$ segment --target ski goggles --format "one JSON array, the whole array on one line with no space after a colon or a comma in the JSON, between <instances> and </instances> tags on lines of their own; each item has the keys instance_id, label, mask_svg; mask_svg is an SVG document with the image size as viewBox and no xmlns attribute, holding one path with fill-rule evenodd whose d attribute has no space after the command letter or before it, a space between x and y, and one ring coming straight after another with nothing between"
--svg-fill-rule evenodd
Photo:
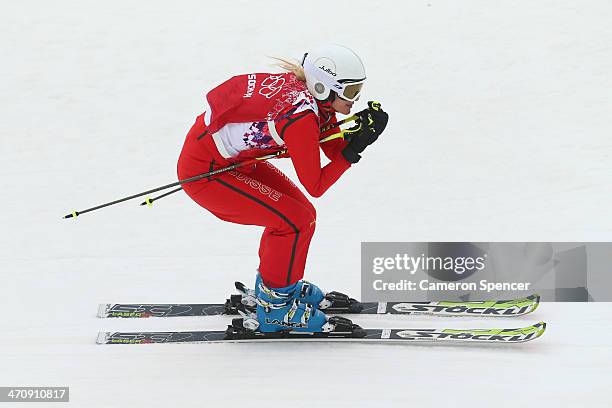
<instances>
[{"instance_id":1,"label":"ski goggles","mask_svg":"<svg viewBox=\"0 0 612 408\"><path fill-rule=\"evenodd\" d=\"M347 83L343 83L344 87L341 93L336 91L339 97L344 100L349 101L354 101L358 99L361 93L364 82L352 83L348 83L348 80Z\"/></svg>"}]
</instances>

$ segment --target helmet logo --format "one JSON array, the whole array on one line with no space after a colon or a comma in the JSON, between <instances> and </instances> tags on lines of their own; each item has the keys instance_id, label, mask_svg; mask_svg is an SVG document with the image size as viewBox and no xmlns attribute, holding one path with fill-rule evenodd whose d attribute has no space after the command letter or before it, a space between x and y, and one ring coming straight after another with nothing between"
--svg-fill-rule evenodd
<instances>
[{"instance_id":1,"label":"helmet logo","mask_svg":"<svg viewBox=\"0 0 612 408\"><path fill-rule=\"evenodd\" d=\"M330 58L326 57L321 57L314 61L315 66L318 66L319 69L334 77L338 76L337 75L337 67L335 61Z\"/></svg>"},{"instance_id":2,"label":"helmet logo","mask_svg":"<svg viewBox=\"0 0 612 408\"><path fill-rule=\"evenodd\" d=\"M326 67L323 65L319 67L322 70L335 77L337 74L331 70L332 69Z\"/></svg>"},{"instance_id":3,"label":"helmet logo","mask_svg":"<svg viewBox=\"0 0 612 408\"><path fill-rule=\"evenodd\" d=\"M315 91L318 93L323 93L325 91L325 87L323 83L317 82L315 85Z\"/></svg>"}]
</instances>

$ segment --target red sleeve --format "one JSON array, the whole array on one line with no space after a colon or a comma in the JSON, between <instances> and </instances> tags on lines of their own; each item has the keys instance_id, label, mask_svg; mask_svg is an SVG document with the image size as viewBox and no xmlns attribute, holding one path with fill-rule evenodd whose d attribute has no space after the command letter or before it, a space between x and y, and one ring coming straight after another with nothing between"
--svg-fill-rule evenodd
<instances>
[{"instance_id":1,"label":"red sleeve","mask_svg":"<svg viewBox=\"0 0 612 408\"><path fill-rule=\"evenodd\" d=\"M284 141L300 182L304 186L308 193L314 197L321 197L329 187L334 184L351 165L341 154L334 155L329 163L321 169L319 145L320 132L316 115L311 111L304 111L277 124L277 130L281 129L279 135Z\"/></svg>"}]
</instances>

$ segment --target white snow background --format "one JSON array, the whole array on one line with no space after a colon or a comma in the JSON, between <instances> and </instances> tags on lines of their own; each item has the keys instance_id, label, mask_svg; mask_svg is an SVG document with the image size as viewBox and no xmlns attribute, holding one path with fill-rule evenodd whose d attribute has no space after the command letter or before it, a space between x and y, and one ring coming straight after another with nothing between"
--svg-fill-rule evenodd
<instances>
[{"instance_id":1,"label":"white snow background","mask_svg":"<svg viewBox=\"0 0 612 408\"><path fill-rule=\"evenodd\" d=\"M512 347L469 347L422 345L282 344L231 344L103 346L94 344L98 330L220 329L228 318L104 320L95 317L98 302L221 302L231 292L234 279L253 283L260 229L223 223L179 193L159 201L152 209L139 207L139 199L65 221L64 214L175 181L176 160L187 131L202 109L204 92L234 74L270 70L268 55L297 58L320 43L332 41L355 48L367 65L368 81L358 110L370 99L380 100L392 119L384 135L323 198L314 200L318 213L318 229L311 248L306 277L323 287L358 295L360 241L605 241L611 238L612 160L612 3L605 1L354 1L273 2L269 1L6 1L0 8L0 207L0 386L70 386L73 407L199 407L244 406L425 407L610 406L611 354L610 304L543 304L535 314L516 319L354 318L360 325L386 327L512 327L546 319L549 331L537 341ZM287 160L275 163L296 179Z\"/></svg>"}]
</instances>

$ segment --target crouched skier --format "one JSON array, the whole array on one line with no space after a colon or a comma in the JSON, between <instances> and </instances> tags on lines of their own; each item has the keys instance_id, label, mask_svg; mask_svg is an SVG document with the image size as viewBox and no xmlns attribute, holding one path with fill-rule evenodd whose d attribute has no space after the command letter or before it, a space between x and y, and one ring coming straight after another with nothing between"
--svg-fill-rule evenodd
<instances>
[{"instance_id":1,"label":"crouched skier","mask_svg":"<svg viewBox=\"0 0 612 408\"><path fill-rule=\"evenodd\" d=\"M301 183L311 196L320 197L354 164L360 160L362 152L377 139L386 127L388 116L377 104L371 102L358 125L352 129L350 142L339 138L319 145L321 130L336 121L336 113L349 114L355 101L359 99L366 76L362 60L351 49L336 45L328 45L305 55L301 65L283 61L281 65L287 72L279 74L257 73L235 76L208 92L205 110L197 119L187 136L177 164L178 178L184 179L246 160L286 149ZM222 220L245 225L256 225L264 227L259 250L260 263L256 277L254 295L257 300L256 316L250 319L247 327L264 333L288 330L314 332L347 331L348 319L328 318L324 311L334 300L315 285L302 280L309 246L315 230L317 210L291 180L269 162L261 162L198 181L183 184L184 191L197 203ZM321 168L319 149L331 160Z\"/></svg>"}]
</instances>

